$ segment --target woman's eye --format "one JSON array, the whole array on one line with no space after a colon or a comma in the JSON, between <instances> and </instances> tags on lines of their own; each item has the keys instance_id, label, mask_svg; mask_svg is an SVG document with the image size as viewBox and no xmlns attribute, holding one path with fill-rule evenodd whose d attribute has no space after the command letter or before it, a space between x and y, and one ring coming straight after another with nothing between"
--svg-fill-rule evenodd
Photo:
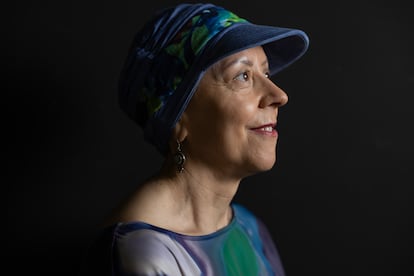
<instances>
[{"instance_id":1,"label":"woman's eye","mask_svg":"<svg viewBox=\"0 0 414 276\"><path fill-rule=\"evenodd\" d=\"M246 72L244 72L238 75L233 79L243 81L248 81L249 77L249 74Z\"/></svg>"}]
</instances>

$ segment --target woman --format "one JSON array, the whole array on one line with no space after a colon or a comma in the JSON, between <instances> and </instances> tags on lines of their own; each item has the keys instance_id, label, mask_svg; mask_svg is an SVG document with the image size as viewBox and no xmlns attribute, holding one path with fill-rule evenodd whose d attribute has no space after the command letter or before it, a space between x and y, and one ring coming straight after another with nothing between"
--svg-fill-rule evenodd
<instances>
[{"instance_id":1,"label":"woman","mask_svg":"<svg viewBox=\"0 0 414 276\"><path fill-rule=\"evenodd\" d=\"M120 78L120 103L123 110L143 128L145 138L165 156L165 162L157 173L138 188L110 219L102 235L91 249L86 265L90 269L88 274L111 275L284 275L284 271L276 248L264 224L243 206L232 202L241 180L247 176L271 169L276 161L276 147L278 136L276 129L279 108L287 103L288 98L285 92L268 78L283 69L303 55L308 46L308 37L300 30L255 25L221 7L210 4L181 4L160 12L138 33L131 48Z\"/></svg>"}]
</instances>

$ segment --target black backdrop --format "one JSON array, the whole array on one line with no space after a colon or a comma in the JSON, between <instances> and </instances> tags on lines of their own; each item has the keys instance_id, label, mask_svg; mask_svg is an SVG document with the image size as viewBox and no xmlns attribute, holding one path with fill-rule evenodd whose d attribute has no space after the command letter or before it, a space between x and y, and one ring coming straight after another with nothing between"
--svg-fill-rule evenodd
<instances>
[{"instance_id":1,"label":"black backdrop","mask_svg":"<svg viewBox=\"0 0 414 276\"><path fill-rule=\"evenodd\" d=\"M290 103L281 110L279 122L278 162L273 170L244 180L235 199L249 207L267 223L278 245L288 275L413 275L413 177L414 161L413 132L414 68L411 9L400 1L308 1L255 1L251 2L237 1L215 1L254 22L303 29L309 34L311 43L306 56L273 79L290 95ZM95 229L96 224L141 180L150 174L160 165L161 159L154 149L143 142L141 131L118 109L116 94L117 77L133 34L154 11L177 1L127 1L17 1L4 10L1 53L5 88L2 92L4 156L6 173L2 186L2 201L6 216L3 220L2 252L14 275L75 275L85 248Z\"/></svg>"}]
</instances>

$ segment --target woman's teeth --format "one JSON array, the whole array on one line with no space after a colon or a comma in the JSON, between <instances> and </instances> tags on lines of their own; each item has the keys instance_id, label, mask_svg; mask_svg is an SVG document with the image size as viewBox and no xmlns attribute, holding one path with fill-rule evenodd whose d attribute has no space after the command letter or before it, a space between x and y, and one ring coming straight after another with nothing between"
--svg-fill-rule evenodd
<instances>
[{"instance_id":1,"label":"woman's teeth","mask_svg":"<svg viewBox=\"0 0 414 276\"><path fill-rule=\"evenodd\" d=\"M268 132L272 132L273 131L273 127L269 126L261 128L261 130Z\"/></svg>"}]
</instances>

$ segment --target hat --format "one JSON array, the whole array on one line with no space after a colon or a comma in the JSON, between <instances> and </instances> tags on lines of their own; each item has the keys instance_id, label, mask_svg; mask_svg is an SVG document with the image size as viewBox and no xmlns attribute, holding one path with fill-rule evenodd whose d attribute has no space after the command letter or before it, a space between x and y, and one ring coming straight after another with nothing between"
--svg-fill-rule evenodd
<instances>
[{"instance_id":1,"label":"hat","mask_svg":"<svg viewBox=\"0 0 414 276\"><path fill-rule=\"evenodd\" d=\"M221 7L209 3L189 4L185 3L165 9L157 13L136 35L129 51L119 79L119 101L121 109L133 120L143 128L145 139L152 144L164 155L168 152L168 143L172 130L186 108L200 80L209 66L229 55L256 46L262 45L269 62L269 74L273 75L287 67L303 55L307 49L309 42L308 37L302 30L254 24Z\"/></svg>"}]
</instances>

